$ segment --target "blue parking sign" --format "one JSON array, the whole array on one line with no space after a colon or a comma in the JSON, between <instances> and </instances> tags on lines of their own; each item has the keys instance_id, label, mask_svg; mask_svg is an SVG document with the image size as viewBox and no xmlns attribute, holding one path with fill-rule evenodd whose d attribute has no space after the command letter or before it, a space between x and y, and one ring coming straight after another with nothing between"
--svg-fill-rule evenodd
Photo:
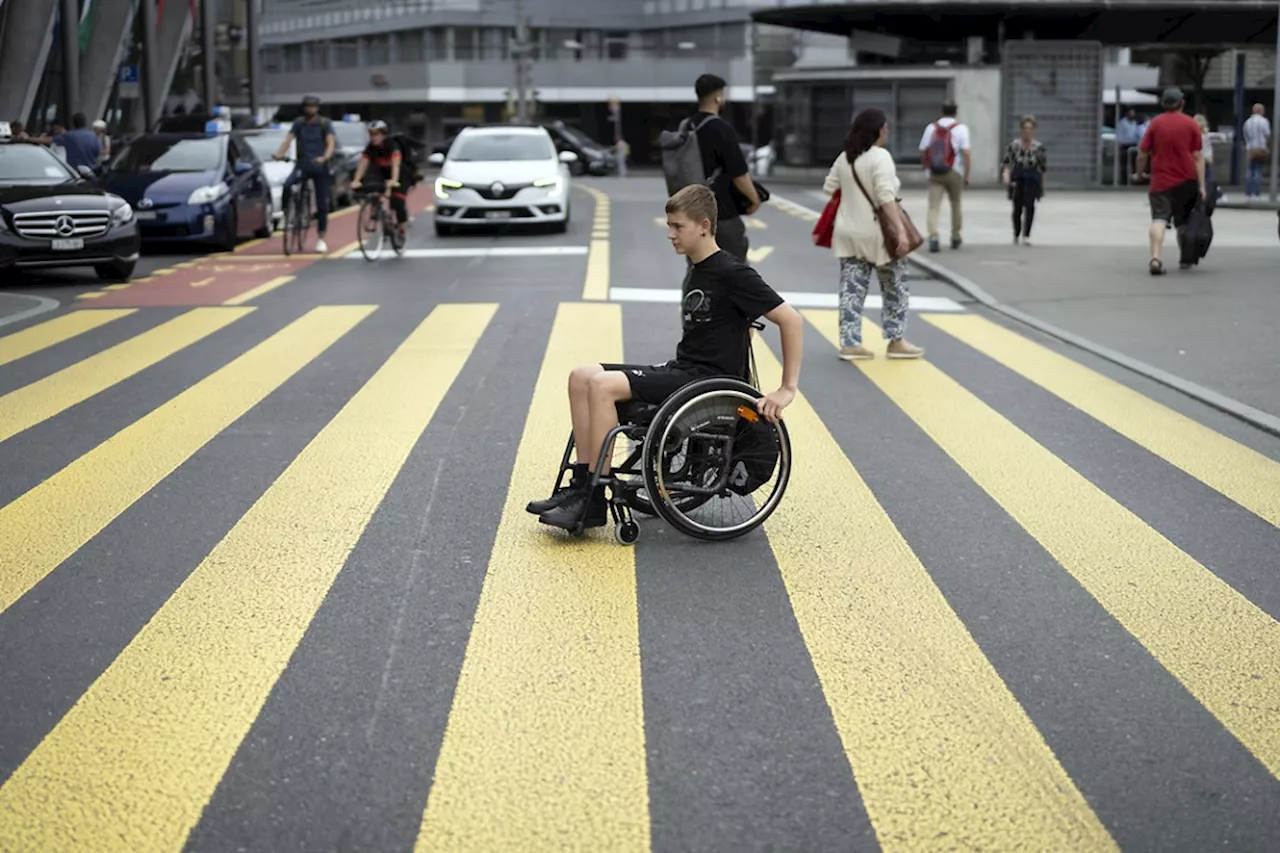
<instances>
[{"instance_id":1,"label":"blue parking sign","mask_svg":"<svg viewBox=\"0 0 1280 853\"><path fill-rule=\"evenodd\" d=\"M131 65L121 65L119 68L119 82L124 83L136 83L140 82L139 67L136 63Z\"/></svg>"}]
</instances>

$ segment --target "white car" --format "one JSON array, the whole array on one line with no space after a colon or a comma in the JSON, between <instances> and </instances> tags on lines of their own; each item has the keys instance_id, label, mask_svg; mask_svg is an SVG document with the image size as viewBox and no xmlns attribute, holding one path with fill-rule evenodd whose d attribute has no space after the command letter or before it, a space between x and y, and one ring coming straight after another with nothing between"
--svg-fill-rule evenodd
<instances>
[{"instance_id":1,"label":"white car","mask_svg":"<svg viewBox=\"0 0 1280 853\"><path fill-rule=\"evenodd\" d=\"M549 132L541 127L497 125L467 128L458 134L447 155L433 154L427 161L442 168L435 182L435 228L438 235L447 235L457 230L505 223L550 225L555 232L564 233L570 220L570 172L567 164L577 161L577 155L569 151L558 153Z\"/></svg>"},{"instance_id":2,"label":"white car","mask_svg":"<svg viewBox=\"0 0 1280 853\"><path fill-rule=\"evenodd\" d=\"M272 198L272 208L273 230L278 228L283 219L284 211L282 199L283 185L296 166L293 162L273 160L273 155L279 148L287 133L287 129L270 129L256 132L248 132L243 136L262 162L262 170L269 184ZM291 160L296 159L296 143L291 143L287 155Z\"/></svg>"}]
</instances>

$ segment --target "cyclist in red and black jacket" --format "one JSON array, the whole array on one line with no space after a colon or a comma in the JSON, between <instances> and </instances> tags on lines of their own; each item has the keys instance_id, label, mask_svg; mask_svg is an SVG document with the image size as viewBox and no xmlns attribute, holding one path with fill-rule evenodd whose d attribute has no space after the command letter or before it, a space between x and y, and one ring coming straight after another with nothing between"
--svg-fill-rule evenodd
<instances>
[{"instance_id":1,"label":"cyclist in red and black jacket","mask_svg":"<svg viewBox=\"0 0 1280 853\"><path fill-rule=\"evenodd\" d=\"M363 177L371 166L380 177L391 202L402 240L407 234L407 196L401 184L401 173L403 158L401 147L389 134L385 122L376 119L368 125L370 140L363 153L352 183L353 190L361 188Z\"/></svg>"}]
</instances>

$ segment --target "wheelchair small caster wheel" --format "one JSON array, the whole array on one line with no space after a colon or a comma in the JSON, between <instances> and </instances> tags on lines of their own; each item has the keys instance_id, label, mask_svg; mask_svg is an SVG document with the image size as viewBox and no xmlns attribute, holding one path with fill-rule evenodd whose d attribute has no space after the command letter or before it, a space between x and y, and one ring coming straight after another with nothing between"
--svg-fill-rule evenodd
<instances>
[{"instance_id":1,"label":"wheelchair small caster wheel","mask_svg":"<svg viewBox=\"0 0 1280 853\"><path fill-rule=\"evenodd\" d=\"M615 537L618 542L625 545L630 545L635 543L638 539L640 531L639 524L633 521L620 522L615 525Z\"/></svg>"}]
</instances>

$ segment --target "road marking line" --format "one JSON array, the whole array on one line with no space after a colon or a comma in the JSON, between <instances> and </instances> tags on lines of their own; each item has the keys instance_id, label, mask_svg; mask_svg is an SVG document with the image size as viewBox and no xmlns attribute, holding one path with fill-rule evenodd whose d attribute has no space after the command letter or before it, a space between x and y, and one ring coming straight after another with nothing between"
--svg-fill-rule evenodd
<instances>
[{"instance_id":1,"label":"road marking line","mask_svg":"<svg viewBox=\"0 0 1280 853\"><path fill-rule=\"evenodd\" d=\"M132 283L117 283L115 284L107 285L104 289L108 291L117 291L126 289L132 286Z\"/></svg>"},{"instance_id":2,"label":"road marking line","mask_svg":"<svg viewBox=\"0 0 1280 853\"><path fill-rule=\"evenodd\" d=\"M990 357L1219 492L1274 525L1280 528L1280 462L1273 460L1145 396L1131 388L985 318L971 314L963 316L927 319L931 324Z\"/></svg>"},{"instance_id":3,"label":"road marking line","mask_svg":"<svg viewBox=\"0 0 1280 853\"><path fill-rule=\"evenodd\" d=\"M496 305L444 305L431 313L241 518L0 789L0 812L9 816L0 832L0 849L29 845L55 850L120 851L181 849L353 548L496 311Z\"/></svg>"},{"instance_id":4,"label":"road marking line","mask_svg":"<svg viewBox=\"0 0 1280 853\"><path fill-rule=\"evenodd\" d=\"M216 277L212 276L197 281L191 282L189 286L195 288L203 287L211 283L216 280Z\"/></svg>"},{"instance_id":5,"label":"road marking line","mask_svg":"<svg viewBox=\"0 0 1280 853\"><path fill-rule=\"evenodd\" d=\"M329 253L325 256L327 260L339 259L359 249L359 240L354 240L338 249Z\"/></svg>"},{"instance_id":6,"label":"road marking line","mask_svg":"<svg viewBox=\"0 0 1280 853\"><path fill-rule=\"evenodd\" d=\"M773 247L767 246L748 250L748 261L752 264L760 263L766 259L773 251Z\"/></svg>"},{"instance_id":7,"label":"road marking line","mask_svg":"<svg viewBox=\"0 0 1280 853\"><path fill-rule=\"evenodd\" d=\"M95 309L68 313L0 338L0 365L4 365L71 339L115 320L135 313L136 309Z\"/></svg>"},{"instance_id":8,"label":"road marking line","mask_svg":"<svg viewBox=\"0 0 1280 853\"><path fill-rule=\"evenodd\" d=\"M223 301L222 305L240 305L277 288L293 280L295 276L281 276L270 280L239 295Z\"/></svg>"},{"instance_id":9,"label":"road marking line","mask_svg":"<svg viewBox=\"0 0 1280 853\"><path fill-rule=\"evenodd\" d=\"M575 849L648 852L650 839L634 552L598 535L573 541L524 512L525 502L547 496L570 425L564 390L566 374L579 363L623 360L621 308L613 304L561 304L547 346L510 479L511 483L489 562L415 849L419 853L456 850L517 851L559 848L569 839Z\"/></svg>"},{"instance_id":10,"label":"road marking line","mask_svg":"<svg viewBox=\"0 0 1280 853\"><path fill-rule=\"evenodd\" d=\"M76 299L91 299L102 298L107 294L103 291L102 290L77 294Z\"/></svg>"},{"instance_id":11,"label":"road marking line","mask_svg":"<svg viewBox=\"0 0 1280 853\"><path fill-rule=\"evenodd\" d=\"M243 317L253 309L196 308L52 374L0 397L0 442L5 440L98 394Z\"/></svg>"},{"instance_id":12,"label":"road marking line","mask_svg":"<svg viewBox=\"0 0 1280 853\"><path fill-rule=\"evenodd\" d=\"M785 414L795 454L789 492L764 529L879 843L887 850L931 850L944 838L952 849L1118 850L1030 719L933 582L929 574L804 396L798 395ZM768 346L755 347L763 387L778 387L782 367ZM858 536L848 535L848 519L857 519Z\"/></svg>"},{"instance_id":13,"label":"road marking line","mask_svg":"<svg viewBox=\"0 0 1280 853\"><path fill-rule=\"evenodd\" d=\"M600 239L601 240L607 240L609 236L607 231L592 232L591 238L594 240Z\"/></svg>"},{"instance_id":14,"label":"road marking line","mask_svg":"<svg viewBox=\"0 0 1280 853\"><path fill-rule=\"evenodd\" d=\"M745 218L745 223L747 227L751 229L762 230L768 228L767 223L756 217L753 216Z\"/></svg>"},{"instance_id":15,"label":"road marking line","mask_svg":"<svg viewBox=\"0 0 1280 853\"><path fill-rule=\"evenodd\" d=\"M628 302L679 303L682 297L679 288L634 288L612 287L609 292L609 300ZM783 298L797 308L838 308L839 300L838 294L825 292L779 292ZM966 309L949 297L924 297L912 295L910 305L913 312L962 312ZM879 310L882 306L882 296L870 293L865 300L864 310Z\"/></svg>"},{"instance_id":16,"label":"road marking line","mask_svg":"<svg viewBox=\"0 0 1280 853\"><path fill-rule=\"evenodd\" d=\"M902 409L1000 505L1276 777L1280 779L1280 731L1275 712L1280 706L1280 624L966 389L928 362L902 363L881 359L853 363ZM832 345L838 347L837 312L805 312ZM864 318L869 335L879 329Z\"/></svg>"},{"instance_id":17,"label":"road marking line","mask_svg":"<svg viewBox=\"0 0 1280 853\"><path fill-rule=\"evenodd\" d=\"M417 249L406 249L401 257L410 258L482 257L524 257L547 256L573 256L589 254L589 246L541 246L509 247ZM345 255L346 260L364 260L359 251Z\"/></svg>"},{"instance_id":18,"label":"road marking line","mask_svg":"<svg viewBox=\"0 0 1280 853\"><path fill-rule=\"evenodd\" d=\"M148 283L154 280L149 276L144 276L144 277L132 279L131 283L133 284Z\"/></svg>"},{"instance_id":19,"label":"road marking line","mask_svg":"<svg viewBox=\"0 0 1280 853\"><path fill-rule=\"evenodd\" d=\"M592 239L588 257L582 299L591 301L608 300L610 291L609 285L610 277L610 242L606 240Z\"/></svg>"},{"instance_id":20,"label":"road marking line","mask_svg":"<svg viewBox=\"0 0 1280 853\"><path fill-rule=\"evenodd\" d=\"M242 243L238 244L232 252L227 254L232 255L246 252L250 249L262 244L277 235L259 238L254 238ZM330 214L330 220L334 216Z\"/></svg>"},{"instance_id":21,"label":"road marking line","mask_svg":"<svg viewBox=\"0 0 1280 853\"><path fill-rule=\"evenodd\" d=\"M168 276L172 275L177 271L173 268L163 268L152 271L151 276Z\"/></svg>"},{"instance_id":22,"label":"road marking line","mask_svg":"<svg viewBox=\"0 0 1280 853\"><path fill-rule=\"evenodd\" d=\"M372 312L375 306L327 306L316 308L217 371L138 420L0 510L0 593L0 612L4 611L26 592L208 442Z\"/></svg>"},{"instance_id":23,"label":"road marking line","mask_svg":"<svg viewBox=\"0 0 1280 853\"><path fill-rule=\"evenodd\" d=\"M667 227L667 221L665 217L654 217L654 225L661 227Z\"/></svg>"}]
</instances>

